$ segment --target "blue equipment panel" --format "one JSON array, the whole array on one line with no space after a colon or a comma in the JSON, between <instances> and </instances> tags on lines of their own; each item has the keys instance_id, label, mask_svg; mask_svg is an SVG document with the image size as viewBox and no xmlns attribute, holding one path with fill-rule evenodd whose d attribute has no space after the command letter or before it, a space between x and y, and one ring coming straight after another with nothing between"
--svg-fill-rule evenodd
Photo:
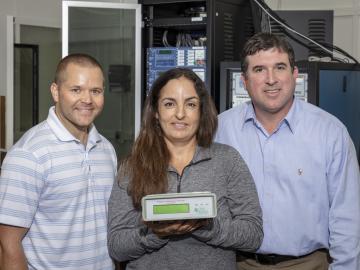
<instances>
[{"instance_id":1,"label":"blue equipment panel","mask_svg":"<svg viewBox=\"0 0 360 270\"><path fill-rule=\"evenodd\" d=\"M342 121L347 128L355 146L358 156L359 161L360 159L360 108L359 104L360 100L360 93L359 89L360 81L360 70L319 70L319 107L320 107L334 115Z\"/></svg>"},{"instance_id":2,"label":"blue equipment panel","mask_svg":"<svg viewBox=\"0 0 360 270\"><path fill-rule=\"evenodd\" d=\"M147 91L149 91L153 83L160 74L172 68L179 67L183 67L191 69L204 81L206 76L206 47L153 47L147 49Z\"/></svg>"},{"instance_id":3,"label":"blue equipment panel","mask_svg":"<svg viewBox=\"0 0 360 270\"><path fill-rule=\"evenodd\" d=\"M360 93L359 89L360 79L360 65L349 63L317 62L299 61L295 64L299 67L299 72L303 73L307 73L308 98L309 102L318 106L337 117L346 127L350 135L355 146L359 163L360 165L360 127L359 123L360 119Z\"/></svg>"}]
</instances>

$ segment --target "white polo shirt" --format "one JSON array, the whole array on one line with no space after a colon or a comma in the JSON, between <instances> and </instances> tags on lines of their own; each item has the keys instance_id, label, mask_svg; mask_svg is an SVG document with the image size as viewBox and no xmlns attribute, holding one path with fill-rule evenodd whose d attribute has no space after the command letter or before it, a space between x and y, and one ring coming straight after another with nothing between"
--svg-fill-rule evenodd
<instances>
[{"instance_id":1,"label":"white polo shirt","mask_svg":"<svg viewBox=\"0 0 360 270\"><path fill-rule=\"evenodd\" d=\"M98 270L113 269L113 265L107 251L107 205L116 172L117 164L115 151L109 141L99 134L93 125L90 131L86 147L67 130L58 119L52 106L49 111L47 120L30 129L9 151L3 163L0 181L0 223L16 226L29 228L28 232L22 242L28 262L29 269L55 269Z\"/></svg>"}]
</instances>

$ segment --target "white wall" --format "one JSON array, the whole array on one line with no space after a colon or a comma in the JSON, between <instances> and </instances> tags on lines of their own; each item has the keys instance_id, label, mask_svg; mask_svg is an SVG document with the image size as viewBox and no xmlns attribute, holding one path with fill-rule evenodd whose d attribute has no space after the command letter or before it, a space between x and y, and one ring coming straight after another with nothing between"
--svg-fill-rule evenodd
<instances>
[{"instance_id":1,"label":"white wall","mask_svg":"<svg viewBox=\"0 0 360 270\"><path fill-rule=\"evenodd\" d=\"M309 10L316 9L334 9L351 8L353 5L355 3L360 1L356 0L300 0L302 1L296 0L265 0L265 1L271 8L276 9L289 9L287 10L296 9L305 9Z\"/></svg>"},{"instance_id":2,"label":"white wall","mask_svg":"<svg viewBox=\"0 0 360 270\"><path fill-rule=\"evenodd\" d=\"M5 70L6 64L6 29L7 21L6 17L8 9L9 10L13 10L13 8L14 2L10 1L1 1L0 4L0 38L1 36L0 45L0 95L5 95L6 91L6 68Z\"/></svg>"},{"instance_id":3,"label":"white wall","mask_svg":"<svg viewBox=\"0 0 360 270\"><path fill-rule=\"evenodd\" d=\"M264 0L273 10L334 10L334 38L333 43L353 56L360 62L360 0L300 0Z\"/></svg>"}]
</instances>

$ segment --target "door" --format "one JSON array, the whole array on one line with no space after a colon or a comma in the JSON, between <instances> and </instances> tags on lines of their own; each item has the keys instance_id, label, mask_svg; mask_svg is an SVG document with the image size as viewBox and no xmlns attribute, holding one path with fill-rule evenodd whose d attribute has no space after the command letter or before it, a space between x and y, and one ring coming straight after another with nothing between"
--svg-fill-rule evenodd
<instances>
[{"instance_id":1,"label":"door","mask_svg":"<svg viewBox=\"0 0 360 270\"><path fill-rule=\"evenodd\" d=\"M14 103L13 105L14 99L14 17L9 15L6 19L6 64L7 68L6 73L6 92L5 115L5 121L6 125L5 136L5 149L1 149L2 153L6 152L13 144L14 128Z\"/></svg>"},{"instance_id":2,"label":"door","mask_svg":"<svg viewBox=\"0 0 360 270\"><path fill-rule=\"evenodd\" d=\"M32 44L38 46L38 59L37 63L38 73L38 96L34 110L37 114L36 116L39 123L45 120L48 116L49 108L54 104L53 101L50 90L50 86L53 81L57 64L61 58L61 25L55 24L49 24L41 23L23 18L15 17L15 44ZM26 63L20 62L20 64L28 64ZM15 85L18 83L15 79Z\"/></svg>"},{"instance_id":3,"label":"door","mask_svg":"<svg viewBox=\"0 0 360 270\"><path fill-rule=\"evenodd\" d=\"M63 1L63 10L62 19L63 23L62 50L63 57L71 53L86 53L96 58L103 67L105 78L105 104L103 112L95 121L95 125L99 132L109 140L115 148L119 159L128 154L140 126L141 104L141 64L140 60L141 50L141 6L137 4L127 4L95 2Z\"/></svg>"},{"instance_id":4,"label":"door","mask_svg":"<svg viewBox=\"0 0 360 270\"><path fill-rule=\"evenodd\" d=\"M39 50L37 45L27 44L15 44L14 47L14 142L21 138L26 131L38 123L38 97L39 93L38 84L39 83L38 76L39 71L38 68Z\"/></svg>"}]
</instances>

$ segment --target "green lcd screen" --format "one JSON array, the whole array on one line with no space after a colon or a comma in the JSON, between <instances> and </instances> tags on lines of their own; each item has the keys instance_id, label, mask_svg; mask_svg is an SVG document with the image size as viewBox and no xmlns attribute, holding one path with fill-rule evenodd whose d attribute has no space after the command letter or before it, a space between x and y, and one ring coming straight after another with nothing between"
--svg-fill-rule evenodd
<instances>
[{"instance_id":1,"label":"green lcd screen","mask_svg":"<svg viewBox=\"0 0 360 270\"><path fill-rule=\"evenodd\" d=\"M167 204L165 205L154 205L153 208L153 213L156 214L170 214L185 213L189 213L189 204Z\"/></svg>"},{"instance_id":2,"label":"green lcd screen","mask_svg":"<svg viewBox=\"0 0 360 270\"><path fill-rule=\"evenodd\" d=\"M172 52L172 50L159 50L158 53L161 54L171 54Z\"/></svg>"}]
</instances>

